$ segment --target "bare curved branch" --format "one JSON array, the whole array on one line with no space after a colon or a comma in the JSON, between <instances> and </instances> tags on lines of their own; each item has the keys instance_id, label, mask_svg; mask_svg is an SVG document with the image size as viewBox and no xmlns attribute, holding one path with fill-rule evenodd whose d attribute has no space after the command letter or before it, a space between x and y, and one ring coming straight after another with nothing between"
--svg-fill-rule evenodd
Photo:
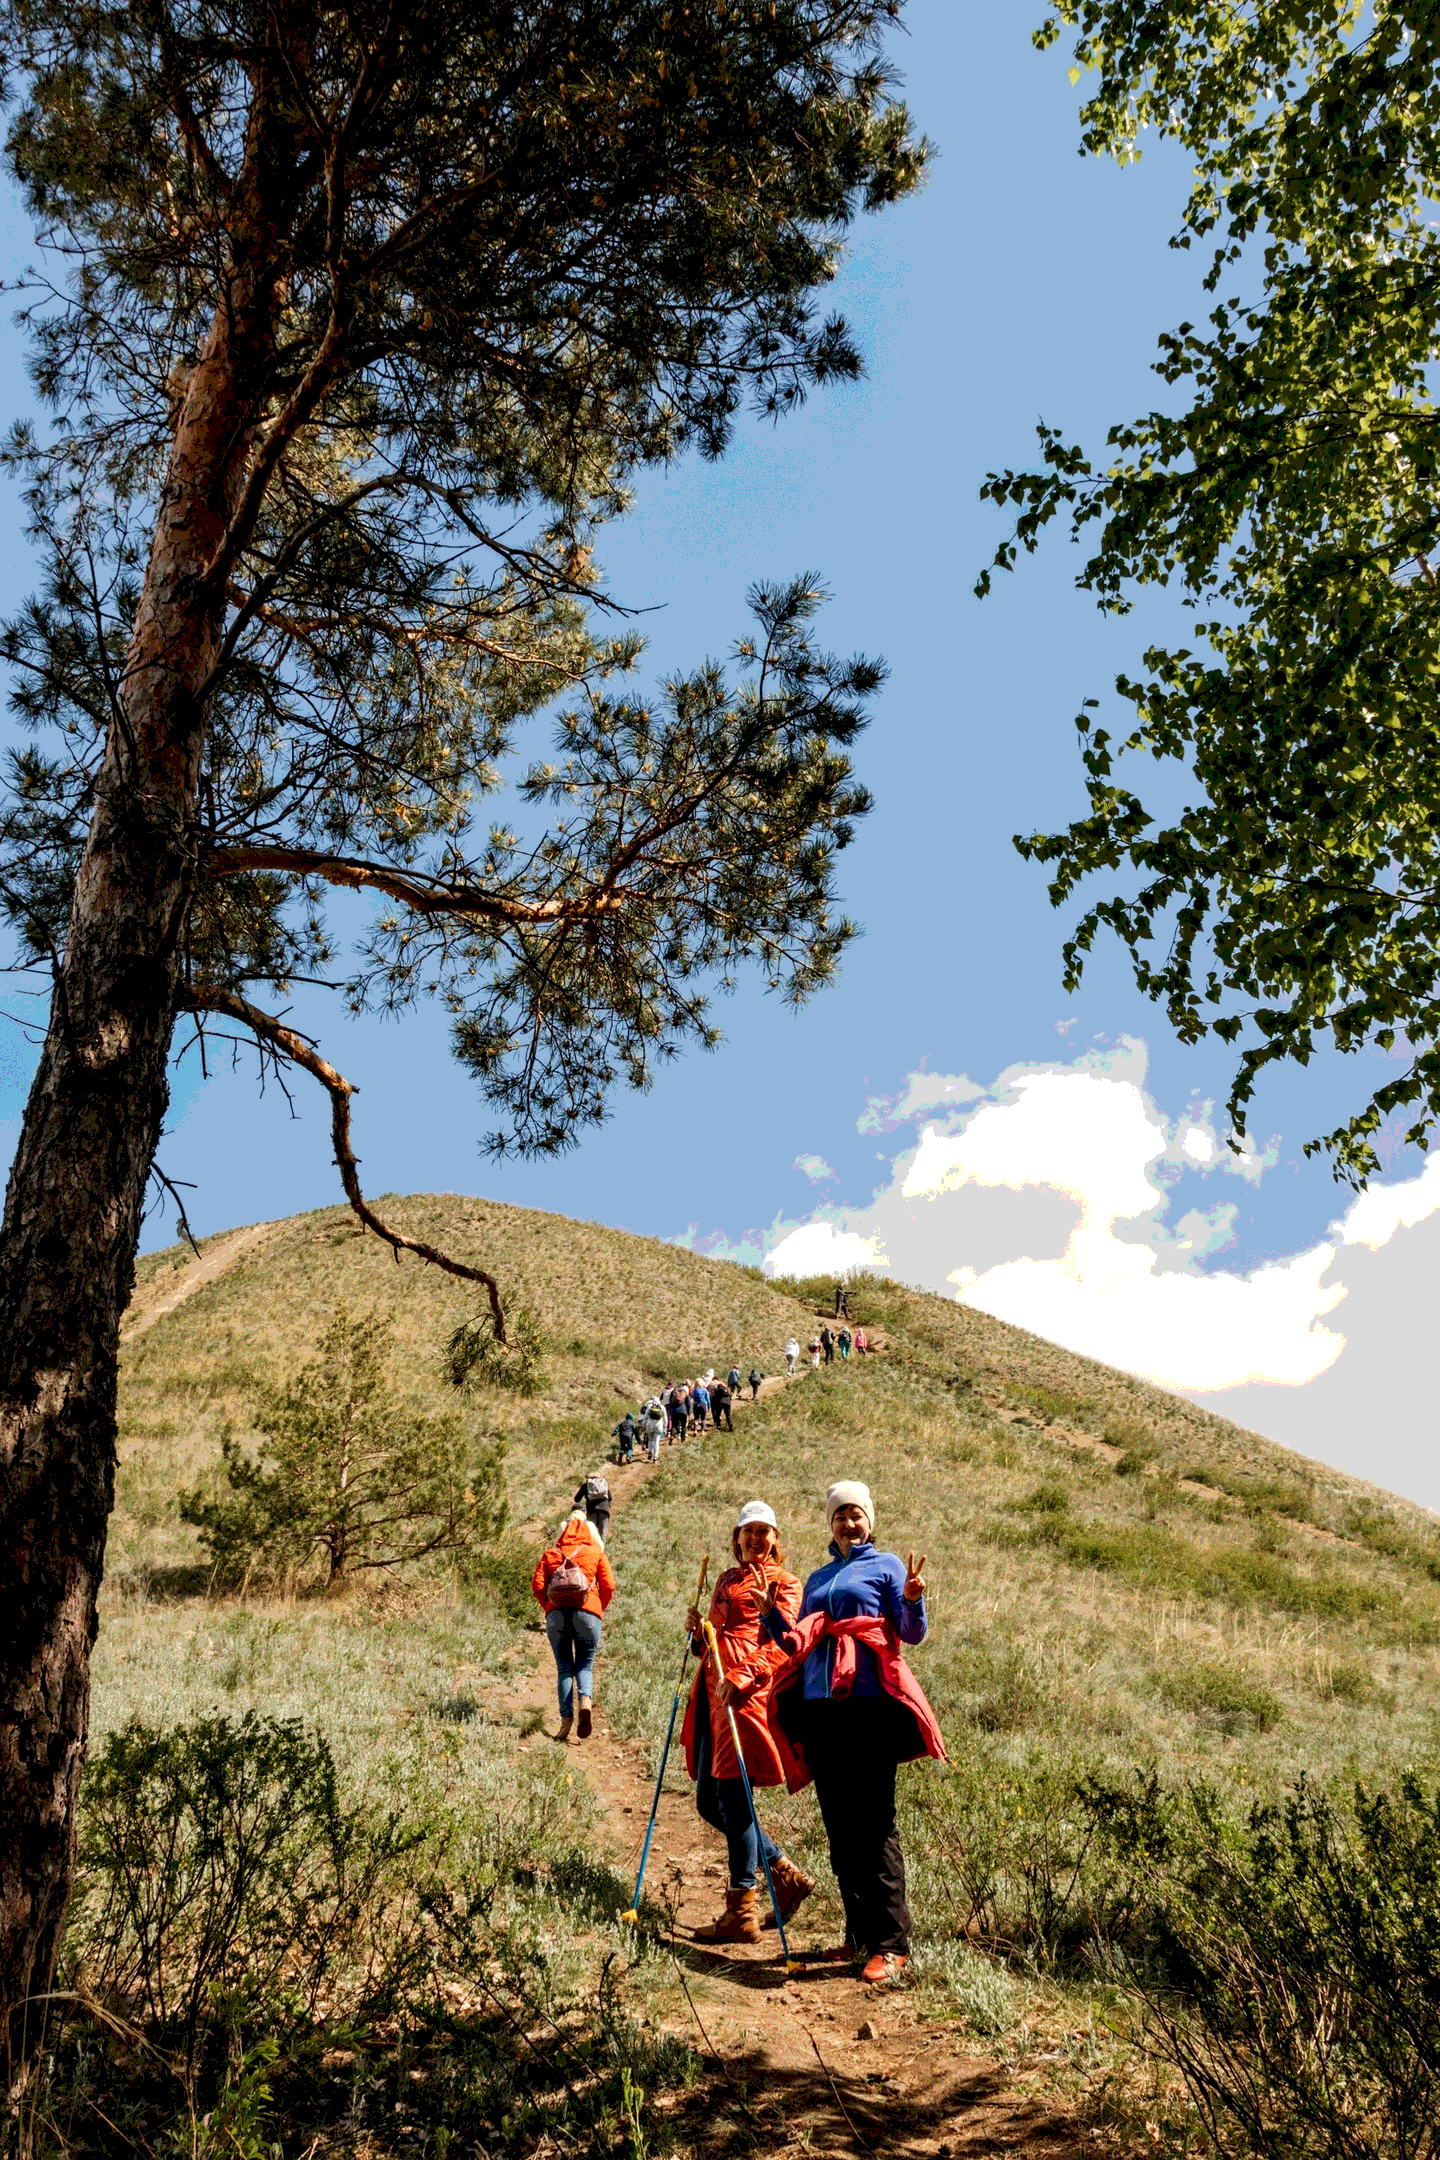
<instances>
[{"instance_id":1,"label":"bare curved branch","mask_svg":"<svg viewBox=\"0 0 1440 2160\"><path fill-rule=\"evenodd\" d=\"M435 1247L391 1229L375 1213L362 1194L350 1134L350 1097L358 1090L300 1034L233 991L192 986L181 991L180 1008L198 1014L213 1012L243 1024L272 1054L307 1071L329 1092L332 1110L332 1137L335 1159L349 1204L363 1224L398 1254L404 1250L458 1278L478 1283L486 1290L497 1341L507 1342L503 1310L494 1276L456 1260Z\"/></svg>"}]
</instances>

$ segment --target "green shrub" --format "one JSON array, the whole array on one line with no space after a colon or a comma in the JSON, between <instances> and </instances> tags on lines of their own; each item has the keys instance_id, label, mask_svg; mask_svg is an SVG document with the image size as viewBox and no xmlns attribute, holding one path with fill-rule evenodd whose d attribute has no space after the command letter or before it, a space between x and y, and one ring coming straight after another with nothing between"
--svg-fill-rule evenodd
<instances>
[{"instance_id":1,"label":"green shrub","mask_svg":"<svg viewBox=\"0 0 1440 2160\"><path fill-rule=\"evenodd\" d=\"M1010 1504L1014 1511L1040 1515L1065 1516L1069 1512L1071 1500L1069 1490L1056 1480L1048 1479L1043 1481L1023 1498Z\"/></svg>"},{"instance_id":2,"label":"green shrub","mask_svg":"<svg viewBox=\"0 0 1440 2160\"><path fill-rule=\"evenodd\" d=\"M1198 1661L1158 1673L1155 1683L1163 1698L1175 1707L1215 1721L1223 1729L1235 1732L1247 1726L1264 1733L1282 1722L1284 1707L1271 1689L1229 1665L1215 1661Z\"/></svg>"},{"instance_id":3,"label":"green shrub","mask_svg":"<svg viewBox=\"0 0 1440 2160\"><path fill-rule=\"evenodd\" d=\"M561 1984L550 1946L578 1909L584 1925L605 1932L628 1901L628 1885L585 1853L575 1792L543 1765L513 1779L504 1803L457 1812L428 1787L385 1809L346 1798L322 1736L251 1714L239 1722L207 1717L165 1731L133 1722L98 1750L84 1782L79 1876L68 1922L64 1982L51 2002L41 2072L28 2097L35 2152L49 2160L117 2160L125 2154L264 2160L283 2153L473 2150L500 2160L532 2160L536 2152L619 2153L622 2121L664 2148L655 2097L693 2082L697 2061L681 2040L644 2034L616 2003L612 1968L618 1934L578 1993Z\"/></svg>"},{"instance_id":4,"label":"green shrub","mask_svg":"<svg viewBox=\"0 0 1440 2160\"><path fill-rule=\"evenodd\" d=\"M1106 1443L1125 1452L1136 1454L1143 1460L1154 1459L1161 1452L1148 1426L1135 1418L1121 1417L1108 1419L1103 1426L1102 1437Z\"/></svg>"},{"instance_id":5,"label":"green shrub","mask_svg":"<svg viewBox=\"0 0 1440 2160\"><path fill-rule=\"evenodd\" d=\"M1385 1697L1385 1691L1379 1688L1369 1667L1359 1660L1338 1659L1329 1664L1323 1675L1321 1692L1327 1699L1362 1705Z\"/></svg>"},{"instance_id":6,"label":"green shrub","mask_svg":"<svg viewBox=\"0 0 1440 2160\"><path fill-rule=\"evenodd\" d=\"M1140 1894L1131 1863L1100 1838L1088 1800L1086 1767L1076 1759L1037 1749L1028 1759L1016 1760L1009 1745L988 1744L978 1737L958 1754L951 1775L908 1782L902 1791L907 1851L915 1855L917 1905L934 1913L949 1908L956 1941L974 1935L992 1951L1046 1970L1085 1971L1096 1942L1128 1939Z\"/></svg>"},{"instance_id":7,"label":"green shrub","mask_svg":"<svg viewBox=\"0 0 1440 2160\"><path fill-rule=\"evenodd\" d=\"M222 2004L224 2023L244 2029L283 1994L295 2017L312 2016L321 1990L348 1978L360 2003L387 2001L424 1945L410 1864L426 1836L394 1812L374 1812L341 1800L329 1746L295 1721L267 1721L250 1712L240 1721L210 1716L164 1731L135 1719L110 1737L86 1770L75 1898L69 1922L69 1944L93 1991L122 2001L191 2068Z\"/></svg>"},{"instance_id":8,"label":"green shrub","mask_svg":"<svg viewBox=\"0 0 1440 2160\"><path fill-rule=\"evenodd\" d=\"M1085 1398L1046 1386L1011 1383L1005 1390L1011 1408L1027 1412L1044 1426L1054 1422L1065 1422L1087 1429L1097 1421L1094 1406Z\"/></svg>"},{"instance_id":9,"label":"green shrub","mask_svg":"<svg viewBox=\"0 0 1440 2160\"><path fill-rule=\"evenodd\" d=\"M1152 1779L1126 1789L1093 1787L1087 1799L1105 1842L1148 1883L1146 1906L1135 1915L1148 1954L1110 1957L1110 1976L1143 2004L1149 2046L1181 2074L1213 2147L1233 2160L1433 2160L1440 2147L1440 1794L1408 1775L1391 1791L1358 1787L1345 1805L1300 1782L1283 1802L1236 1815L1205 1785L1165 1794Z\"/></svg>"},{"instance_id":10,"label":"green shrub","mask_svg":"<svg viewBox=\"0 0 1440 2160\"><path fill-rule=\"evenodd\" d=\"M1116 1474L1120 1476L1143 1475L1155 1457L1154 1449L1130 1446L1125 1448L1113 1466Z\"/></svg>"},{"instance_id":11,"label":"green shrub","mask_svg":"<svg viewBox=\"0 0 1440 2160\"><path fill-rule=\"evenodd\" d=\"M1440 1581L1440 1534L1411 1528L1384 1510L1366 1503L1352 1502L1346 1509L1343 1526L1345 1535L1371 1550L1418 1572L1431 1580Z\"/></svg>"}]
</instances>

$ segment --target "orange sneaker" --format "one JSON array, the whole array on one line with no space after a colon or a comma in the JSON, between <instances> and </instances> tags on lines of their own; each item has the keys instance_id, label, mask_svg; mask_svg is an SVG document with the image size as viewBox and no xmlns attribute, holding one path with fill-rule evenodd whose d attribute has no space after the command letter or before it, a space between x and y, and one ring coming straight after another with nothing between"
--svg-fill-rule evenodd
<instances>
[{"instance_id":1,"label":"orange sneaker","mask_svg":"<svg viewBox=\"0 0 1440 2160\"><path fill-rule=\"evenodd\" d=\"M905 1953L874 1953L863 1967L861 1977L867 1984L878 1985L891 1983L897 1980L908 1960Z\"/></svg>"}]
</instances>

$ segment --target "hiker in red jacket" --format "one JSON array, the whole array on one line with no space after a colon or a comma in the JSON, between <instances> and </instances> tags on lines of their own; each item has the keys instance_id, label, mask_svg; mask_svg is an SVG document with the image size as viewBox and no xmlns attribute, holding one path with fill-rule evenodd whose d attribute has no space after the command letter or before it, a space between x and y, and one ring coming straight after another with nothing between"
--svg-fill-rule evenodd
<instances>
[{"instance_id":1,"label":"hiker in red jacket","mask_svg":"<svg viewBox=\"0 0 1440 2160\"><path fill-rule=\"evenodd\" d=\"M769 1699L769 1729L792 1792L813 1778L846 1917L846 1942L833 1959L863 1961L863 1979L877 1984L897 1977L909 1951L904 1862L896 1826L895 1783L898 1763L924 1756L945 1760L943 1740L929 1704L903 1656L902 1645L923 1642L926 1632L924 1563L879 1551L873 1540L874 1505L866 1484L840 1480L826 1492L832 1560L807 1579L797 1622L787 1623L774 1596L767 1597L762 1624L787 1655L774 1672Z\"/></svg>"},{"instance_id":2,"label":"hiker in red jacket","mask_svg":"<svg viewBox=\"0 0 1440 2160\"><path fill-rule=\"evenodd\" d=\"M573 1509L555 1544L543 1553L532 1577L532 1592L544 1611L546 1632L556 1664L560 1724L556 1739L567 1742L574 1719L574 1698L578 1694L578 1738L589 1738L593 1726L594 1664L602 1639L601 1617L616 1589L615 1579L601 1539L582 1506Z\"/></svg>"},{"instance_id":3,"label":"hiker in red jacket","mask_svg":"<svg viewBox=\"0 0 1440 2160\"><path fill-rule=\"evenodd\" d=\"M696 1930L697 1941L756 1942L761 1934L756 1883L762 1846L782 1919L788 1919L814 1885L757 1826L746 1798L728 1712L732 1709L751 1785L777 1787L786 1774L769 1732L765 1706L771 1672L785 1654L760 1626L762 1599L788 1623L794 1620L800 1607L800 1580L785 1569L773 1510L762 1500L742 1506L731 1539L736 1564L723 1572L715 1582L709 1613L725 1678L718 1684L695 1606L686 1615L694 1649L702 1661L692 1689L681 1734L688 1772L696 1782L696 1803L700 1816L725 1835L729 1861L729 1887L723 1913L713 1924Z\"/></svg>"}]
</instances>

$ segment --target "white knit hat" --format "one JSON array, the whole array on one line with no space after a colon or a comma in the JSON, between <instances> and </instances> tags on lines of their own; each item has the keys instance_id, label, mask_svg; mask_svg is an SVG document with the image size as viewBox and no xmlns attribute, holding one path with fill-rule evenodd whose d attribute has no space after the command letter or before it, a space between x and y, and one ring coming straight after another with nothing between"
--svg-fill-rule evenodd
<instances>
[{"instance_id":1,"label":"white knit hat","mask_svg":"<svg viewBox=\"0 0 1440 2160\"><path fill-rule=\"evenodd\" d=\"M873 1536L875 1517L874 1505L868 1485L860 1481L841 1480L833 1483L827 1488L826 1501L827 1525L832 1522L838 1509L852 1505L861 1508Z\"/></svg>"},{"instance_id":2,"label":"white knit hat","mask_svg":"<svg viewBox=\"0 0 1440 2160\"><path fill-rule=\"evenodd\" d=\"M762 1500L754 1500L744 1504L739 1511L735 1526L738 1531L749 1525L759 1523L778 1529L776 1517L772 1508Z\"/></svg>"}]
</instances>

